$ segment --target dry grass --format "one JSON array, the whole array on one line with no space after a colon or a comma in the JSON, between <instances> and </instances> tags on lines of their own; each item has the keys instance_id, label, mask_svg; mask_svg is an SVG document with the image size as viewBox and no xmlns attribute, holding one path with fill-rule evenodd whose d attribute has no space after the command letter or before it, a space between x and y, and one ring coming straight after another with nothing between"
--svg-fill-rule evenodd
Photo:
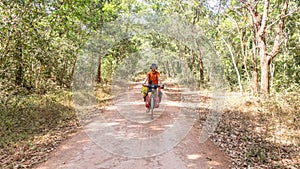
<instances>
[{"instance_id":1,"label":"dry grass","mask_svg":"<svg viewBox=\"0 0 300 169\"><path fill-rule=\"evenodd\" d=\"M281 95L277 94L264 97L258 97L242 96L234 94L229 94L222 120L213 138L217 144L229 154L233 160L233 166L240 168L254 167L255 168L300 168L300 156L299 152L300 140L300 120L299 111L300 106L299 95L296 93L290 93L286 95Z\"/></svg>"},{"instance_id":2,"label":"dry grass","mask_svg":"<svg viewBox=\"0 0 300 169\"><path fill-rule=\"evenodd\" d=\"M72 98L70 92L60 92L44 95L28 95L24 96L18 95L1 98L0 115L0 133L1 137L0 144L0 166L6 168L24 168L29 167L45 159L46 155L54 149L61 141L65 139L67 134L75 132L78 124L74 110L72 107Z\"/></svg>"},{"instance_id":3,"label":"dry grass","mask_svg":"<svg viewBox=\"0 0 300 169\"><path fill-rule=\"evenodd\" d=\"M67 138L69 134L76 132L80 124L79 123L78 115L75 110L73 100L74 93L62 91L61 92L51 93L44 95L18 95L0 98L0 120L0 168L27 168L45 160L46 160L48 154L58 146L61 142ZM109 84L104 86L97 86L95 90L94 96L84 96L79 100L89 102L89 97L95 97L100 108L110 103L112 98ZM93 114L93 117L89 117L89 119L93 118L96 114Z\"/></svg>"},{"instance_id":4,"label":"dry grass","mask_svg":"<svg viewBox=\"0 0 300 169\"><path fill-rule=\"evenodd\" d=\"M300 104L299 95L295 93L292 93L288 95L279 95L279 94L268 96L264 98L252 97L246 96L240 97L230 97L227 101L227 111L236 111L244 114L250 117L256 127L255 132L264 134L266 140L275 143L273 144L294 145L300 145Z\"/></svg>"}]
</instances>

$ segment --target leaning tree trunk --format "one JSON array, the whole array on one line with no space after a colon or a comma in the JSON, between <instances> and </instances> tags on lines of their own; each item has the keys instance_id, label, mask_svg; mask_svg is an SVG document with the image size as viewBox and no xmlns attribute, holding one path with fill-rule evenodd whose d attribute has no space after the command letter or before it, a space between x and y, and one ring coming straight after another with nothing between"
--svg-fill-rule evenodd
<instances>
[{"instance_id":1,"label":"leaning tree trunk","mask_svg":"<svg viewBox=\"0 0 300 169\"><path fill-rule=\"evenodd\" d=\"M225 40L225 39L222 38L223 41L227 47L230 53L232 61L233 64L237 75L238 81L238 83L241 95L243 93L243 89L242 87L240 74L237 66L235 61L233 52L230 46Z\"/></svg>"}]
</instances>

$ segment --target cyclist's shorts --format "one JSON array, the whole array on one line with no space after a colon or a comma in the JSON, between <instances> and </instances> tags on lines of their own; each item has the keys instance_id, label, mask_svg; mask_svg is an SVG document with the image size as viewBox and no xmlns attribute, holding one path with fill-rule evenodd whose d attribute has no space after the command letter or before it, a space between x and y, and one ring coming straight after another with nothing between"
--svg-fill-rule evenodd
<instances>
[{"instance_id":1,"label":"cyclist's shorts","mask_svg":"<svg viewBox=\"0 0 300 169\"><path fill-rule=\"evenodd\" d=\"M151 92L152 89L149 87L148 88L148 92ZM161 91L161 87L158 87L157 90L160 91Z\"/></svg>"}]
</instances>

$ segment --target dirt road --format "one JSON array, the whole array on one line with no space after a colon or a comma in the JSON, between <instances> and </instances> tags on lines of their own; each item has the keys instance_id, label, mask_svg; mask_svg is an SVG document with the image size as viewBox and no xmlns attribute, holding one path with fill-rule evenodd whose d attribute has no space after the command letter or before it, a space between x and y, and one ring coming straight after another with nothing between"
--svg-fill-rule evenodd
<instances>
[{"instance_id":1,"label":"dirt road","mask_svg":"<svg viewBox=\"0 0 300 169\"><path fill-rule=\"evenodd\" d=\"M203 143L199 143L198 139L201 131L201 126L200 122L196 120L197 116L193 116L194 120L192 125L182 139L168 149L164 151L163 148L152 151L149 149L146 151L151 151L150 154L143 154L144 149L138 147L135 152L130 151L126 154L135 153L128 156L139 154L135 158L123 156L127 151L120 151L119 155L117 149L114 153L114 148L120 146L121 142L115 142L109 139L114 146L110 147L108 142L106 146L100 140L104 138L109 138L110 133L106 133L100 126L109 126L114 132L125 137L130 137L132 140L142 138L148 139L157 136L164 135L166 130L174 128L177 120L183 118L179 115L186 111L187 105L182 104L183 92L175 88L169 88L164 91L163 99L158 109L155 109L154 120L152 121L149 114L145 113L144 103L139 93L140 86L134 85L123 95L128 97L114 101L116 103L101 110L101 117L96 117L82 129L69 139L61 144L58 149L52 153L46 162L42 163L35 167L40 169L65 168L84 168L107 169L182 169L189 168L202 169L215 168L230 168L229 158L222 152L209 140ZM193 112L200 112L207 111L206 107L208 103L206 98L198 98L202 101ZM154 143L153 148L154 149L160 146L160 143ZM186 132L179 129L177 134ZM105 123L102 122L104 117Z\"/></svg>"}]
</instances>

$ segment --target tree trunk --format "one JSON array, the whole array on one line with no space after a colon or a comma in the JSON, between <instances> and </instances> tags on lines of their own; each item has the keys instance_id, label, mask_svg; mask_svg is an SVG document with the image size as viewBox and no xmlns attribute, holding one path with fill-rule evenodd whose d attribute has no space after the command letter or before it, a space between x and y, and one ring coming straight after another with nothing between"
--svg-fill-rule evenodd
<instances>
[{"instance_id":1,"label":"tree trunk","mask_svg":"<svg viewBox=\"0 0 300 169\"><path fill-rule=\"evenodd\" d=\"M200 77L200 83L203 84L204 84L204 71L203 68L204 70L202 58L201 56L201 53L199 53L198 58L199 69Z\"/></svg>"},{"instance_id":2,"label":"tree trunk","mask_svg":"<svg viewBox=\"0 0 300 169\"><path fill-rule=\"evenodd\" d=\"M260 51L261 71L261 91L264 93L269 93L269 63L267 55L266 46L265 36L267 23L269 10L270 0L265 0L264 4L264 8L263 13L262 20L260 25L258 25L259 30L258 31L258 37L257 35L258 41L258 46L260 50L259 53ZM257 24L259 24L258 22Z\"/></svg>"},{"instance_id":3,"label":"tree trunk","mask_svg":"<svg viewBox=\"0 0 300 169\"><path fill-rule=\"evenodd\" d=\"M254 66L252 70L253 85L253 93L257 93L259 91L258 76L258 72L256 62L256 60L255 60L252 62L256 64L252 65Z\"/></svg>"},{"instance_id":4,"label":"tree trunk","mask_svg":"<svg viewBox=\"0 0 300 169\"><path fill-rule=\"evenodd\" d=\"M253 29L251 30L252 42L252 51L251 49L252 53L252 77L253 83L252 87L253 91L254 94L258 92L259 90L258 77L257 62L257 58L256 45L255 30Z\"/></svg>"},{"instance_id":5,"label":"tree trunk","mask_svg":"<svg viewBox=\"0 0 300 169\"><path fill-rule=\"evenodd\" d=\"M266 60L264 60L261 64L261 89L263 93L268 93L270 90L270 62L269 62Z\"/></svg>"},{"instance_id":6,"label":"tree trunk","mask_svg":"<svg viewBox=\"0 0 300 169\"><path fill-rule=\"evenodd\" d=\"M16 78L16 85L19 86L23 86L23 68L22 64L24 63L20 62L19 62L17 66L16 75L15 80Z\"/></svg>"},{"instance_id":7,"label":"tree trunk","mask_svg":"<svg viewBox=\"0 0 300 169\"><path fill-rule=\"evenodd\" d=\"M97 75L97 81L100 85L101 81L101 56L102 55L98 56L98 62Z\"/></svg>"},{"instance_id":8,"label":"tree trunk","mask_svg":"<svg viewBox=\"0 0 300 169\"><path fill-rule=\"evenodd\" d=\"M256 6L252 8L248 3L246 3L246 7L248 10L250 14L250 20L251 28L250 26L251 36L251 42L252 40L251 46L252 64L252 88L253 94L255 94L259 92L258 74L257 63L257 30L259 26L258 27L260 21L258 21L259 19L259 15L256 15Z\"/></svg>"},{"instance_id":9,"label":"tree trunk","mask_svg":"<svg viewBox=\"0 0 300 169\"><path fill-rule=\"evenodd\" d=\"M267 54L265 40L265 35L266 25L268 18L268 12L270 0L265 0L264 12L263 14L262 25L258 33L261 61L261 86L262 92L267 93L271 92L270 91L270 65L272 61L275 57L280 51L280 47L282 42L283 36L284 21L285 21L287 10L288 8L289 0L285 0L283 6L280 16L280 18L274 41L273 47L271 52Z\"/></svg>"},{"instance_id":10,"label":"tree trunk","mask_svg":"<svg viewBox=\"0 0 300 169\"><path fill-rule=\"evenodd\" d=\"M70 84L70 88L71 87L73 83L72 84L73 80L73 77L75 70L77 62L77 59L75 59L72 65L71 76L72 74L71 80L69 86Z\"/></svg>"},{"instance_id":11,"label":"tree trunk","mask_svg":"<svg viewBox=\"0 0 300 169\"><path fill-rule=\"evenodd\" d=\"M24 74L23 67L23 53L22 48L20 42L19 45L17 48L18 52L16 53L17 57L16 55L17 61L17 65L15 77L15 81L17 86L21 86L25 85L23 83Z\"/></svg>"},{"instance_id":12,"label":"tree trunk","mask_svg":"<svg viewBox=\"0 0 300 169\"><path fill-rule=\"evenodd\" d=\"M253 6L248 3L249 2L242 1L242 3L245 3L246 7L248 10L250 14L251 18L251 24L252 44L252 53L253 73L252 71L253 77L253 92L256 93L258 92L258 80L256 51L256 41L259 48L259 52L261 61L261 72L262 70L261 79L261 87L262 91L262 84L265 84L269 82L264 81L269 79L264 76L269 72L263 72L263 67L266 68L266 66L262 63L265 58L266 54L265 34L268 16L268 13L270 1L269 0L265 0L263 14L262 18L261 16L257 11L257 6Z\"/></svg>"},{"instance_id":13,"label":"tree trunk","mask_svg":"<svg viewBox=\"0 0 300 169\"><path fill-rule=\"evenodd\" d=\"M265 40L264 34L266 33L264 32L261 34L259 34L258 39L258 46L260 50L260 62L261 72L261 92L264 93L269 93L270 86L269 77L270 66L270 62L267 56Z\"/></svg>"},{"instance_id":14,"label":"tree trunk","mask_svg":"<svg viewBox=\"0 0 300 169\"><path fill-rule=\"evenodd\" d=\"M167 60L166 63L163 64L167 75L167 78L171 77L170 76L170 71L168 66L169 64Z\"/></svg>"},{"instance_id":15,"label":"tree trunk","mask_svg":"<svg viewBox=\"0 0 300 169\"><path fill-rule=\"evenodd\" d=\"M191 64L191 70L194 76L196 74L195 67L195 53L192 49L191 53L192 51Z\"/></svg>"},{"instance_id":16,"label":"tree trunk","mask_svg":"<svg viewBox=\"0 0 300 169\"><path fill-rule=\"evenodd\" d=\"M200 74L200 83L203 84L204 84L204 69L201 50L199 47L200 45L198 41L197 40L195 41L198 47L198 48L197 50L199 54L198 55L199 72Z\"/></svg>"},{"instance_id":17,"label":"tree trunk","mask_svg":"<svg viewBox=\"0 0 300 169\"><path fill-rule=\"evenodd\" d=\"M246 30L242 30L236 20L231 17L230 15L225 15L229 18L235 23L237 31L238 31L240 42L241 49L241 53L243 57L243 63L244 69L246 73L248 82L250 82L250 77L247 66L247 62L246 57L247 59L246 55L247 57L246 46L245 40L246 34ZM234 11L238 14L240 12L236 11Z\"/></svg>"},{"instance_id":18,"label":"tree trunk","mask_svg":"<svg viewBox=\"0 0 300 169\"><path fill-rule=\"evenodd\" d=\"M174 63L170 62L172 70L172 77L175 77L176 75L176 74L175 70L174 65L177 63L173 61L173 62Z\"/></svg>"}]
</instances>

